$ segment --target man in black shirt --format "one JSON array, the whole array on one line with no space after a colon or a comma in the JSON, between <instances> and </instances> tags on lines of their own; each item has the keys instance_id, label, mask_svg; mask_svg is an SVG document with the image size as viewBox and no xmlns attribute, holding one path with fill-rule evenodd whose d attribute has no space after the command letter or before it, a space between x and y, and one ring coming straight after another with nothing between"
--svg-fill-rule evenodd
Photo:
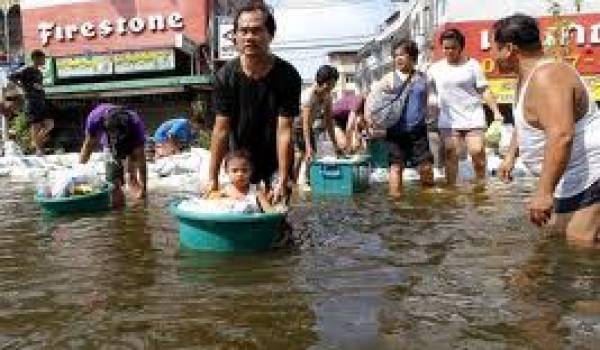
<instances>
[{"instance_id":1,"label":"man in black shirt","mask_svg":"<svg viewBox=\"0 0 600 350\"><path fill-rule=\"evenodd\" d=\"M25 114L30 127L32 143L36 150L36 154L40 155L43 154L43 146L48 139L50 131L54 128L54 122L49 115L45 99L45 94L43 84L43 75L41 69L45 64L45 55L43 51L39 50L34 50L31 54L32 64L16 71L8 76L9 80L21 87L24 93L25 107Z\"/></svg>"},{"instance_id":2,"label":"man in black shirt","mask_svg":"<svg viewBox=\"0 0 600 350\"><path fill-rule=\"evenodd\" d=\"M296 69L289 63L270 53L269 46L274 36L276 27L273 15L264 5L254 3L241 9L235 18L234 27L235 42L240 57L229 62L217 73L215 81L215 97L216 119L211 141L210 186L209 191L218 191L218 176L221 164L228 147L232 150L245 149L250 153L253 169L252 183L264 182L269 189L272 177L278 170L279 180L273 190L274 200L288 199L289 193L287 185L293 160L292 137L292 120L299 115L301 78Z\"/></svg>"}]
</instances>

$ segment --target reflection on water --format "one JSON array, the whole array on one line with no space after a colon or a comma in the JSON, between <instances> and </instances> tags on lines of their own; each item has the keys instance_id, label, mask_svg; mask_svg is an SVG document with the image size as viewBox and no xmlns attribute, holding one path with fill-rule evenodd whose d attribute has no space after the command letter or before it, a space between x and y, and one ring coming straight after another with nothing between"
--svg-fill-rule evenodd
<instances>
[{"instance_id":1,"label":"reflection on water","mask_svg":"<svg viewBox=\"0 0 600 350\"><path fill-rule=\"evenodd\" d=\"M523 203L532 189L527 183L511 188L495 183L485 188L437 189L424 193L417 187L410 189L401 201L388 200L382 187L348 200L307 199L296 204L290 218L294 228L295 248L257 254L200 254L179 248L175 222L166 211L168 193L152 194L147 209L140 206L117 212L78 217L44 217L32 201L31 188L6 182L0 188L0 329L1 348L118 348L335 349L525 349L600 348L600 261L598 251L577 249L530 226L523 216Z\"/></svg>"}]
</instances>

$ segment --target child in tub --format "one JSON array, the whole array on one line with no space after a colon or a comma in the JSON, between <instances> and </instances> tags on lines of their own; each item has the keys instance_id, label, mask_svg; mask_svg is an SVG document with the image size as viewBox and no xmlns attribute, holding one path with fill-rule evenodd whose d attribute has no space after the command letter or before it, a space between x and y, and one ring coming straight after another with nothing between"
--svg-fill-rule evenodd
<instances>
[{"instance_id":1,"label":"child in tub","mask_svg":"<svg viewBox=\"0 0 600 350\"><path fill-rule=\"evenodd\" d=\"M249 153L244 150L237 150L227 154L224 161L225 169L231 183L220 191L209 194L209 199L229 199L232 211L249 213L273 211L273 207L268 199L266 191L258 188L250 183L252 171L252 167Z\"/></svg>"}]
</instances>

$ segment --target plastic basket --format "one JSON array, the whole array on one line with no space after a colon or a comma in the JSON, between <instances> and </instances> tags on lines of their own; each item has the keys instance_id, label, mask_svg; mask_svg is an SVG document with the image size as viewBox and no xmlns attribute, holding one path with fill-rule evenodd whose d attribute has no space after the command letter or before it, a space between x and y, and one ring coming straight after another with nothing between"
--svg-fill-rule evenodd
<instances>
[{"instance_id":1,"label":"plastic basket","mask_svg":"<svg viewBox=\"0 0 600 350\"><path fill-rule=\"evenodd\" d=\"M355 193L364 191L368 186L368 179L370 170L368 157L359 160L339 159L332 161L318 160L311 163L310 170L310 177L311 193L314 195L342 195L347 196Z\"/></svg>"},{"instance_id":2,"label":"plastic basket","mask_svg":"<svg viewBox=\"0 0 600 350\"><path fill-rule=\"evenodd\" d=\"M226 252L246 251L247 252L267 250L273 247L281 232L282 225L287 213L256 213L252 214L238 213L214 214L200 214L180 210L178 206L181 200L170 203L169 211L178 219L180 244L186 248L201 251Z\"/></svg>"},{"instance_id":3,"label":"plastic basket","mask_svg":"<svg viewBox=\"0 0 600 350\"><path fill-rule=\"evenodd\" d=\"M91 212L106 211L111 209L111 196L112 186L107 184L103 186L101 190L89 194L60 198L49 198L37 195L35 195L35 200L45 212L53 214L63 214L76 213Z\"/></svg>"},{"instance_id":4,"label":"plastic basket","mask_svg":"<svg viewBox=\"0 0 600 350\"><path fill-rule=\"evenodd\" d=\"M367 146L367 153L369 154L371 162L371 166L375 168L388 168L390 159L388 147L384 139L369 139Z\"/></svg>"}]
</instances>

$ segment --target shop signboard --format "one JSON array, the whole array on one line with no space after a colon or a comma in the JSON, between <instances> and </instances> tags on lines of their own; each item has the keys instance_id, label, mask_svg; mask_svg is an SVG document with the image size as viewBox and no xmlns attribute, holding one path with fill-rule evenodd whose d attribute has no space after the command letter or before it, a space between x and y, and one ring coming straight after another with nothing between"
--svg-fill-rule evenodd
<instances>
[{"instance_id":1,"label":"shop signboard","mask_svg":"<svg viewBox=\"0 0 600 350\"><path fill-rule=\"evenodd\" d=\"M217 59L220 60L229 60L235 58L237 55L237 53L233 39L233 21L231 17L222 16L217 18L217 48L218 46Z\"/></svg>"},{"instance_id":2,"label":"shop signboard","mask_svg":"<svg viewBox=\"0 0 600 350\"><path fill-rule=\"evenodd\" d=\"M158 71L165 71L175 69L175 53L173 49L165 49L163 50L140 51L132 52L127 52L115 54L113 56L115 74L123 74Z\"/></svg>"},{"instance_id":3,"label":"shop signboard","mask_svg":"<svg viewBox=\"0 0 600 350\"><path fill-rule=\"evenodd\" d=\"M108 55L88 55L84 56L64 57L56 58L56 76L61 79L105 75L111 75L113 72L113 65L111 57Z\"/></svg>"}]
</instances>

